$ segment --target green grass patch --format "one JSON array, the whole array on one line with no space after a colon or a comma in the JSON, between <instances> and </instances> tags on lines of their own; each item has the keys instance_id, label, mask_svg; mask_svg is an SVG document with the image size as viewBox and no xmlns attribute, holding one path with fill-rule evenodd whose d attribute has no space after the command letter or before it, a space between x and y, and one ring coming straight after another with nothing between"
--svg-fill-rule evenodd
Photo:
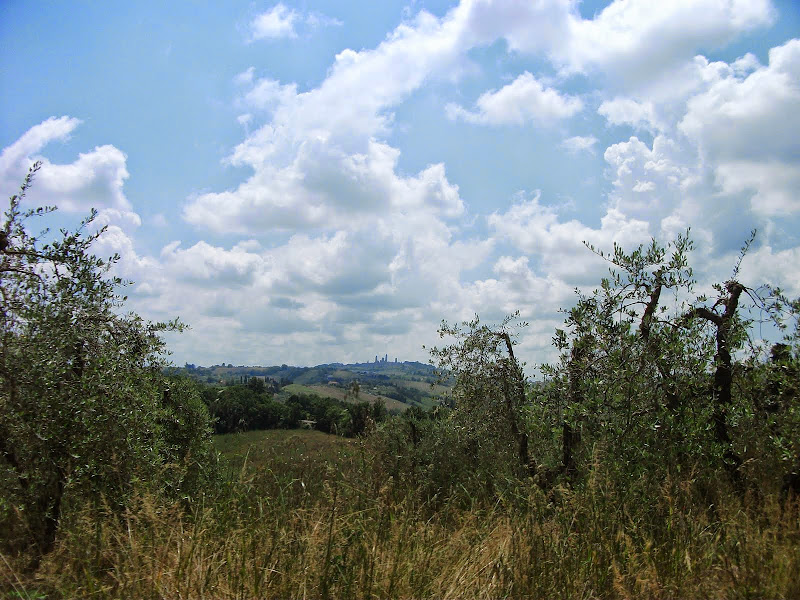
<instances>
[{"instance_id":1,"label":"green grass patch","mask_svg":"<svg viewBox=\"0 0 800 600\"><path fill-rule=\"evenodd\" d=\"M354 440L313 430L295 429L290 430L274 429L273 430L255 431L214 436L214 446L231 467L241 469L246 463L249 468L255 469L266 468L282 470L296 466L299 473L307 466L316 465L323 470L328 466L334 466L343 459L352 455L356 448Z\"/></svg>"}]
</instances>

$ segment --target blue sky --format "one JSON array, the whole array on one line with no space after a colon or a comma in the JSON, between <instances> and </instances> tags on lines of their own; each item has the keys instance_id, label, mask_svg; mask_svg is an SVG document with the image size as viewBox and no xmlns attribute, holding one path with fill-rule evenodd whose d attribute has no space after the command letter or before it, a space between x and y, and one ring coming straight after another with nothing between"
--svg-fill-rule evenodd
<instances>
[{"instance_id":1,"label":"blue sky","mask_svg":"<svg viewBox=\"0 0 800 600\"><path fill-rule=\"evenodd\" d=\"M120 252L119 273L135 282L129 291L131 308L153 320L180 316L192 331L169 339L176 363L297 364L361 361L386 353L401 359L426 359L422 345L437 342L436 324L479 315L493 321L518 308L531 325L520 340L520 352L531 364L551 359L550 338L575 290L595 287L607 267L582 246L583 239L607 249L617 242L631 248L654 237L666 242L691 226L699 291L728 276L742 242L754 226L760 234L741 271L748 284L770 282L800 296L800 10L793 0L717 0L629 1L511 0L337 2L308 0L303 2L82 2L37 4L11 1L0 3L0 186L6 197L14 192L31 161L45 160L29 202L59 205L58 224L74 224L94 205L108 228L97 253Z\"/></svg>"}]
</instances>

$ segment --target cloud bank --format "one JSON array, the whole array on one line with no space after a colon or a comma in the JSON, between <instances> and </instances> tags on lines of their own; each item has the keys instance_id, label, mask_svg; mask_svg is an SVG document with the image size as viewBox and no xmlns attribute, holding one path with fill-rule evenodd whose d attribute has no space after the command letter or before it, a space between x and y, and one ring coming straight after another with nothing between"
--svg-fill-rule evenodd
<instances>
[{"instance_id":1,"label":"cloud bank","mask_svg":"<svg viewBox=\"0 0 800 600\"><path fill-rule=\"evenodd\" d=\"M4 190L16 186L31 160L45 160L33 202L46 196L70 212L98 205L111 228L102 248L122 253L121 274L136 280L131 302L145 317L164 318L180 314L194 329L172 343L177 355L197 363L226 362L242 363L360 361L385 352L405 358L422 358L421 344L434 341L437 322L470 318L476 312L493 320L517 309L533 324L519 351L531 364L551 358L550 337L575 289L592 290L608 267L582 245L584 241L609 250L615 242L631 248L654 237L667 241L691 226L697 246L699 284L723 279L749 229L759 227L759 242L743 268L743 277L782 285L800 295L800 263L797 244L800 168L800 39L773 47L764 66L751 53L729 62L708 60L702 53L726 45L745 33L772 25L776 13L769 1L712 0L671 2L615 1L591 19L581 18L573 1L464 0L441 17L421 11L396 27L375 48L339 51L320 84L302 92L298 84L260 75L257 64L234 76L245 135L224 161L248 173L236 186L188 196L181 217L199 233L231 242L171 240L155 251L138 248L133 231L141 223L122 189L129 176L123 151L101 145L66 164L53 164L41 155L48 144L65 140L81 121L71 117L51 118L31 128L0 155L0 180ZM445 158L410 173L401 168L402 147L395 139L395 112L418 91L447 82L468 80L473 51L503 40L508 53L544 62L550 75L522 69L505 85L480 92L471 108L444 99L439 116L467 129L557 129L564 160L602 159L609 195L597 200L601 216L596 222L566 217L557 200L532 189L498 201L496 210L481 214L471 209L460 181L451 180ZM293 40L307 16L280 3L251 20L251 40ZM569 86L580 77L585 93Z\"/></svg>"}]
</instances>

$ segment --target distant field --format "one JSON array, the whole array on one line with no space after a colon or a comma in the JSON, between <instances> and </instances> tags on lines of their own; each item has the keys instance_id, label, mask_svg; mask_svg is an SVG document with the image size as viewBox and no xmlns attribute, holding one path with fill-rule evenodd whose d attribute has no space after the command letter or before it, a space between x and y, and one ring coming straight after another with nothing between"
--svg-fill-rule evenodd
<instances>
[{"instance_id":1,"label":"distant field","mask_svg":"<svg viewBox=\"0 0 800 600\"><path fill-rule=\"evenodd\" d=\"M421 382L413 381L403 381L403 386L405 387L417 389L421 391L436 397L443 395L449 391L449 388L445 386L436 384L432 387L430 383L419 381Z\"/></svg>"},{"instance_id":2,"label":"distant field","mask_svg":"<svg viewBox=\"0 0 800 600\"><path fill-rule=\"evenodd\" d=\"M242 384L250 377L266 377L272 380L272 386L277 392L278 384L293 383L280 389L278 398L285 398L292 394L312 394L322 397L328 397L343 401L353 401L349 397L345 399L346 389L355 380L359 380L361 392L359 399L374 403L380 398L392 412L405 411L409 406L416 405L427 409L437 404L437 399L445 394L449 388L448 384L431 387L430 383L438 381L435 369L431 365L415 362L372 362L346 365L338 363L319 365L315 367L294 367L286 365L262 367L216 365L209 367L191 365L183 368L173 368L170 372L186 375L207 384L221 385ZM332 380L339 385L328 385Z\"/></svg>"},{"instance_id":3,"label":"distant field","mask_svg":"<svg viewBox=\"0 0 800 600\"><path fill-rule=\"evenodd\" d=\"M282 388L282 392L290 394L311 394L323 397L328 397L343 401L354 402L353 398L345 398L346 393L346 389L339 386L321 385L311 385L291 384ZM374 404L378 399L384 400L387 409L403 411L407 409L409 405L387 397L375 395L362 391L359 395L358 401L367 401Z\"/></svg>"}]
</instances>

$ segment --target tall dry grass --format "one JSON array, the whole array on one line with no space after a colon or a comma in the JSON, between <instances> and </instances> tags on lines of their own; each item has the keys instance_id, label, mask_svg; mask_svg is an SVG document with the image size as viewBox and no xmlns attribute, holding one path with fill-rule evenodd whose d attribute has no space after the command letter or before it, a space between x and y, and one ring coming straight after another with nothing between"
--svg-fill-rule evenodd
<instances>
[{"instance_id":1,"label":"tall dry grass","mask_svg":"<svg viewBox=\"0 0 800 600\"><path fill-rule=\"evenodd\" d=\"M648 491L635 485L622 490L598 468L580 490L557 489L546 494L534 486L520 485L491 502L475 502L471 508L445 498L425 503L410 492L401 498L390 481L372 481L356 453L318 473L314 485L301 485L288 463L279 470L241 468L218 491L188 506L165 505L151 496L140 496L122 516L87 508L65 523L57 550L46 559L34 580L24 581L7 560L1 562L7 592L23 597L84 598L245 599L268 598L655 598L799 598L800 592L800 520L797 506L782 506L777 496L744 499L723 492L714 496L690 479L669 481Z\"/></svg>"}]
</instances>

